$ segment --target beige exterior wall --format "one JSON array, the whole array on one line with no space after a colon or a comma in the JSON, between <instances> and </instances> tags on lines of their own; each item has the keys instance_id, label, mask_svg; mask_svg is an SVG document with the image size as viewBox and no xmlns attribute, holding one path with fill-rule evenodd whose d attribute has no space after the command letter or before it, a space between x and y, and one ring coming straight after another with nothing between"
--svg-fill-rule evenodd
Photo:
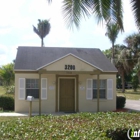
<instances>
[{"instance_id":1,"label":"beige exterior wall","mask_svg":"<svg viewBox=\"0 0 140 140\"><path fill-rule=\"evenodd\" d=\"M80 73L79 78L79 84L80 82L79 89L79 112L96 112L97 110L97 99L89 100L86 99L86 80L89 79L97 79L97 75L83 75L85 74L81 75ZM113 79L113 94L114 92L113 96L113 100L101 99L100 100L99 111L111 111L116 109L116 76L115 74L109 75L111 74L106 75L102 75L104 74L100 75L100 79Z\"/></svg>"},{"instance_id":2,"label":"beige exterior wall","mask_svg":"<svg viewBox=\"0 0 140 140\"><path fill-rule=\"evenodd\" d=\"M64 71L65 69L65 65L75 65L75 70L73 71L93 71L97 69L87 63L82 61L79 59L71 55L70 55L68 56L67 56L59 60L58 61L51 64L44 68L45 69L48 71ZM66 71L70 71L72 70L68 70Z\"/></svg>"},{"instance_id":3,"label":"beige exterior wall","mask_svg":"<svg viewBox=\"0 0 140 140\"><path fill-rule=\"evenodd\" d=\"M47 78L47 98L46 100L42 100L41 102L42 108L42 113L46 113L47 112L52 113L50 112L55 112L55 89L56 91L55 84L55 78L56 78L54 74L43 74L42 73L41 78ZM30 74L32 73L28 74L21 73L19 74L15 73L15 112L29 112L29 101L25 100L19 100L18 93L19 95L19 78L24 78L39 79L39 74ZM40 100L36 99L32 102L32 112L38 113L39 111L39 101Z\"/></svg>"},{"instance_id":4,"label":"beige exterior wall","mask_svg":"<svg viewBox=\"0 0 140 140\"><path fill-rule=\"evenodd\" d=\"M86 80L89 79L97 79L97 77L96 75L84 74L79 74L78 89L78 106L79 112L96 112L97 110L97 99L89 100L86 99ZM42 74L41 77L43 78L47 78L47 83L48 81L47 88L47 99L41 101L42 109L42 113L51 113L55 112L56 102L56 75L54 74ZM19 100L18 96L19 78L39 78L39 75L37 74L15 74L15 86L16 84L15 93L15 112L28 112L29 110L29 102L25 100ZM113 87L114 91L113 100L101 99L100 100L100 105L99 110L102 111L111 111L116 109L116 76L115 74L109 75L109 74L107 75L100 75L100 79L113 79ZM33 112L38 113L39 111L39 100L34 100L32 106L33 107L32 110ZM67 78L67 75L66 76Z\"/></svg>"}]
</instances>

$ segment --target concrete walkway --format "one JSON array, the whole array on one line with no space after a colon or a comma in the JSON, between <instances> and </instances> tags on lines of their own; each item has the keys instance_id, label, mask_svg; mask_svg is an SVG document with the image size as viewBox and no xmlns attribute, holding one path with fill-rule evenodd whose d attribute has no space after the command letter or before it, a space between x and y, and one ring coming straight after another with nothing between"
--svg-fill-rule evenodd
<instances>
[{"instance_id":1,"label":"concrete walkway","mask_svg":"<svg viewBox=\"0 0 140 140\"><path fill-rule=\"evenodd\" d=\"M140 100L126 100L125 108L129 109L130 110L139 111L140 113Z\"/></svg>"},{"instance_id":2,"label":"concrete walkway","mask_svg":"<svg viewBox=\"0 0 140 140\"><path fill-rule=\"evenodd\" d=\"M0 113L0 116L29 116L29 113L20 113L11 112L7 113ZM42 113L42 115L47 115L51 114L55 116L66 115L66 114L70 114L70 113L58 112L54 113ZM32 113L32 116L36 116L40 114L37 113ZM73 113L71 113L71 114L72 114Z\"/></svg>"}]
</instances>

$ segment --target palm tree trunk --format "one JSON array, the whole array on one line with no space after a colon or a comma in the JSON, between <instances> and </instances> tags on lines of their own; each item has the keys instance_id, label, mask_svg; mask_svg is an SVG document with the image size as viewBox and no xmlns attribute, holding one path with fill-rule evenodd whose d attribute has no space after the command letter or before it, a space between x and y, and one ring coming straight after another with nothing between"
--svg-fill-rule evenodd
<instances>
[{"instance_id":1,"label":"palm tree trunk","mask_svg":"<svg viewBox=\"0 0 140 140\"><path fill-rule=\"evenodd\" d=\"M114 64L114 42L112 42L112 62L110 63Z\"/></svg>"},{"instance_id":2,"label":"palm tree trunk","mask_svg":"<svg viewBox=\"0 0 140 140\"><path fill-rule=\"evenodd\" d=\"M138 73L138 77L139 83L140 85L140 70Z\"/></svg>"},{"instance_id":3,"label":"palm tree trunk","mask_svg":"<svg viewBox=\"0 0 140 140\"><path fill-rule=\"evenodd\" d=\"M41 47L45 46L44 45L43 38L41 38Z\"/></svg>"},{"instance_id":4,"label":"palm tree trunk","mask_svg":"<svg viewBox=\"0 0 140 140\"><path fill-rule=\"evenodd\" d=\"M122 86L122 93L125 93L125 80L124 75L124 71L122 71L121 74Z\"/></svg>"}]
</instances>

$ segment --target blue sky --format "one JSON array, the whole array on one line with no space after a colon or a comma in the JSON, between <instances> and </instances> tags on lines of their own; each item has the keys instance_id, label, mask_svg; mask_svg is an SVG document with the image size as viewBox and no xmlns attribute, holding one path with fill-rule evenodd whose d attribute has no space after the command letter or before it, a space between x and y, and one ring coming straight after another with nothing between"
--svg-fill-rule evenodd
<instances>
[{"instance_id":1,"label":"blue sky","mask_svg":"<svg viewBox=\"0 0 140 140\"><path fill-rule=\"evenodd\" d=\"M32 25L37 25L39 19L50 19L51 26L51 30L48 36L44 40L45 46L54 47L80 47L95 48L99 48L102 50L108 49L112 46L109 40L105 35L106 31L104 25L97 25L97 22L94 16L89 18L85 20L83 19L80 26L79 30L76 29L72 31L67 28L64 22L62 14L61 5L61 0L53 2L51 6L47 4L47 0L16 0L8 1L10 0L1 1L0 10L0 20L1 18L0 27L0 66L11 62L15 59L17 51L18 46L41 46L41 40L33 31ZM125 37L137 31L132 13L129 2L131 0L123 0L124 14L124 27L125 31L124 33L120 33L116 41L116 44L122 44Z\"/></svg>"}]
</instances>

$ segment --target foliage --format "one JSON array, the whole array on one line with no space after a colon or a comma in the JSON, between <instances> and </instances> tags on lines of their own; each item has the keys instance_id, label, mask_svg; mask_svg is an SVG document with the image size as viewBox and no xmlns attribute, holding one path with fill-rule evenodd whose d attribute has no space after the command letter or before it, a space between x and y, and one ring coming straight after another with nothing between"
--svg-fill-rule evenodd
<instances>
[{"instance_id":1,"label":"foliage","mask_svg":"<svg viewBox=\"0 0 140 140\"><path fill-rule=\"evenodd\" d=\"M14 64L13 63L9 63L11 64L3 65L0 69L0 76L2 80L2 85L5 87L7 94L10 86L14 85L14 76L15 78L14 73Z\"/></svg>"},{"instance_id":2,"label":"foliage","mask_svg":"<svg viewBox=\"0 0 140 140\"><path fill-rule=\"evenodd\" d=\"M54 116L50 115L46 116L36 116L31 118L23 119L17 119L9 121L5 121L0 123L0 135L2 139L12 139L16 140L25 139L40 139L65 140L74 140L72 139L78 140L80 139L85 140L90 139L109 140L108 134L107 132L111 130L117 130L117 129L121 130L125 129L127 130L130 128L136 128L140 126L140 122L139 113L120 113L110 112L102 113L104 112L100 112L98 113L81 113L68 115L58 116Z\"/></svg>"},{"instance_id":3,"label":"foliage","mask_svg":"<svg viewBox=\"0 0 140 140\"><path fill-rule=\"evenodd\" d=\"M107 30L105 35L107 36L112 44L114 44L118 35L120 30L118 26L118 24L116 24L108 23L106 26L106 30Z\"/></svg>"},{"instance_id":4,"label":"foliage","mask_svg":"<svg viewBox=\"0 0 140 140\"><path fill-rule=\"evenodd\" d=\"M138 76L137 75L133 73L132 79L132 83L134 91L138 91L137 90L139 83Z\"/></svg>"},{"instance_id":5,"label":"foliage","mask_svg":"<svg viewBox=\"0 0 140 140\"><path fill-rule=\"evenodd\" d=\"M41 38L41 45L43 48L44 45L43 38L47 35L49 34L51 26L50 25L49 20L39 20L41 19L38 20L39 22L37 26L37 29L34 25L33 28L34 32Z\"/></svg>"},{"instance_id":6,"label":"foliage","mask_svg":"<svg viewBox=\"0 0 140 140\"><path fill-rule=\"evenodd\" d=\"M122 1L120 0L115 1L111 1L99 0L101 1L95 0L74 0L76 1L69 0L71 1L64 0L63 3L62 7L63 11L64 18L68 26L69 27L73 27L73 23L76 27L79 27L80 21L83 17L89 17L90 15L94 15L98 20L98 22L103 21L104 21L108 22L109 20L113 22L114 23L118 23L118 24L123 31L123 27L122 18L123 18L122 11ZM49 2L53 0L48 0Z\"/></svg>"},{"instance_id":7,"label":"foliage","mask_svg":"<svg viewBox=\"0 0 140 140\"><path fill-rule=\"evenodd\" d=\"M6 93L10 94L14 94L15 92L15 86L13 85L9 86L4 86L4 87L6 91Z\"/></svg>"},{"instance_id":8,"label":"foliage","mask_svg":"<svg viewBox=\"0 0 140 140\"><path fill-rule=\"evenodd\" d=\"M119 26L118 25L118 24L111 23L109 22L106 26L107 30L105 35L108 37L112 44L112 61L113 59L112 63L114 64L114 53L115 49L114 51L114 45L120 30Z\"/></svg>"},{"instance_id":9,"label":"foliage","mask_svg":"<svg viewBox=\"0 0 140 140\"><path fill-rule=\"evenodd\" d=\"M2 85L1 87L0 85L0 95L1 95L5 94L5 90Z\"/></svg>"},{"instance_id":10,"label":"foliage","mask_svg":"<svg viewBox=\"0 0 140 140\"><path fill-rule=\"evenodd\" d=\"M0 98L0 108L2 108L4 110L14 110L14 97L10 95L1 95Z\"/></svg>"},{"instance_id":11,"label":"foliage","mask_svg":"<svg viewBox=\"0 0 140 140\"><path fill-rule=\"evenodd\" d=\"M95 16L98 20L98 22L102 21L106 21L110 20L115 23L118 23L121 29L123 30L123 13L122 0L116 0L112 1L106 0L74 0L76 1L70 0L64 0L63 3L62 7L64 18L68 26L68 27L72 27L73 24L77 26L75 27L79 27L80 22L83 17L88 17L91 15L95 15ZM135 20L135 22L139 30L140 30L140 1L138 0L131 0L131 6ZM48 2L49 3L53 1L54 0L47 0Z\"/></svg>"},{"instance_id":12,"label":"foliage","mask_svg":"<svg viewBox=\"0 0 140 140\"><path fill-rule=\"evenodd\" d=\"M124 107L126 102L126 98L122 96L117 96L116 99L116 105L117 109L123 108Z\"/></svg>"}]
</instances>

